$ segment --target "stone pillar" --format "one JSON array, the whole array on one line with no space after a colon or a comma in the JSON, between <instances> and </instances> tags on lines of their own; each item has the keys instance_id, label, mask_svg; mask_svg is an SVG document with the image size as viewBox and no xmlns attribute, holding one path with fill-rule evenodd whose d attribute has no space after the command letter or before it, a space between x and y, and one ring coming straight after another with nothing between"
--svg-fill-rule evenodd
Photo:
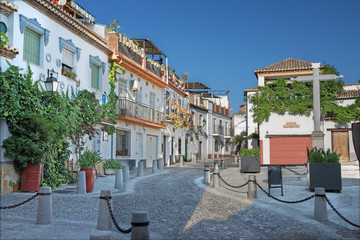
<instances>
[{"instance_id":1,"label":"stone pillar","mask_svg":"<svg viewBox=\"0 0 360 240\"><path fill-rule=\"evenodd\" d=\"M210 172L209 165L208 163L204 163L204 184L208 185L210 182Z\"/></svg>"},{"instance_id":2,"label":"stone pillar","mask_svg":"<svg viewBox=\"0 0 360 240\"><path fill-rule=\"evenodd\" d=\"M320 131L313 131L311 135L312 137L312 145L313 149L315 147L319 149L319 148L323 149L324 147L324 135L325 135L322 131L318 130Z\"/></svg>"},{"instance_id":3,"label":"stone pillar","mask_svg":"<svg viewBox=\"0 0 360 240\"><path fill-rule=\"evenodd\" d=\"M163 159L158 159L158 170L161 171L163 170Z\"/></svg>"},{"instance_id":4,"label":"stone pillar","mask_svg":"<svg viewBox=\"0 0 360 240\"><path fill-rule=\"evenodd\" d=\"M220 178L219 180L219 172L218 165L216 162L214 167L213 182L213 188L219 188L219 184L220 186L219 182Z\"/></svg>"},{"instance_id":5,"label":"stone pillar","mask_svg":"<svg viewBox=\"0 0 360 240\"><path fill-rule=\"evenodd\" d=\"M182 155L179 155L180 163L180 167L184 166L183 157Z\"/></svg>"},{"instance_id":6,"label":"stone pillar","mask_svg":"<svg viewBox=\"0 0 360 240\"><path fill-rule=\"evenodd\" d=\"M148 212L146 211L134 211L132 217L132 225L131 240L149 240L150 238L149 226L150 222L148 216Z\"/></svg>"},{"instance_id":7,"label":"stone pillar","mask_svg":"<svg viewBox=\"0 0 360 240\"><path fill-rule=\"evenodd\" d=\"M97 230L112 230L112 225L113 225L109 211L108 205L106 199L103 198L108 197L112 198L111 197L112 193L111 194L111 190L101 190L100 196L99 209L98 213ZM112 200L110 199L109 201L111 205L112 204Z\"/></svg>"},{"instance_id":8,"label":"stone pillar","mask_svg":"<svg viewBox=\"0 0 360 240\"><path fill-rule=\"evenodd\" d=\"M221 163L221 169L225 169L225 162L222 158Z\"/></svg>"},{"instance_id":9,"label":"stone pillar","mask_svg":"<svg viewBox=\"0 0 360 240\"><path fill-rule=\"evenodd\" d=\"M79 171L78 176L77 190L77 194L85 194L86 192L86 178L85 171Z\"/></svg>"},{"instance_id":10,"label":"stone pillar","mask_svg":"<svg viewBox=\"0 0 360 240\"><path fill-rule=\"evenodd\" d=\"M124 184L126 185L129 181L129 166L127 165L125 165L123 171L124 169Z\"/></svg>"},{"instance_id":11,"label":"stone pillar","mask_svg":"<svg viewBox=\"0 0 360 240\"><path fill-rule=\"evenodd\" d=\"M247 197L250 199L256 199L257 195L257 187L255 183L252 181L256 180L256 176L254 175L250 175L249 178L248 189Z\"/></svg>"},{"instance_id":12,"label":"stone pillar","mask_svg":"<svg viewBox=\"0 0 360 240\"><path fill-rule=\"evenodd\" d=\"M115 182L115 189L121 190L122 191L124 187L123 184L123 170L121 169L116 169Z\"/></svg>"},{"instance_id":13,"label":"stone pillar","mask_svg":"<svg viewBox=\"0 0 360 240\"><path fill-rule=\"evenodd\" d=\"M157 160L155 159L153 160L152 169L152 173L156 173L157 171Z\"/></svg>"},{"instance_id":14,"label":"stone pillar","mask_svg":"<svg viewBox=\"0 0 360 240\"><path fill-rule=\"evenodd\" d=\"M326 204L325 193L325 189L323 188L315 188L315 192L314 209L314 218L317 220L322 220L320 221L327 220L328 220L327 208Z\"/></svg>"},{"instance_id":15,"label":"stone pillar","mask_svg":"<svg viewBox=\"0 0 360 240\"><path fill-rule=\"evenodd\" d=\"M137 176L140 177L144 176L143 175L143 162L141 159L138 164L138 172Z\"/></svg>"},{"instance_id":16,"label":"stone pillar","mask_svg":"<svg viewBox=\"0 0 360 240\"><path fill-rule=\"evenodd\" d=\"M37 213L36 224L43 225L47 225L52 223L52 202L51 191L51 187L41 187L40 190L39 196Z\"/></svg>"}]
</instances>

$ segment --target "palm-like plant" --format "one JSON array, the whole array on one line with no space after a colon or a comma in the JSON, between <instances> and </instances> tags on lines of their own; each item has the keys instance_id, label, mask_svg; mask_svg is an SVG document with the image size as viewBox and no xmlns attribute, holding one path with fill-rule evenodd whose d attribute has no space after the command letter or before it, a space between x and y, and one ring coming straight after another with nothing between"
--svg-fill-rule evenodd
<instances>
[{"instance_id":1,"label":"palm-like plant","mask_svg":"<svg viewBox=\"0 0 360 240\"><path fill-rule=\"evenodd\" d=\"M80 158L78 162L80 166L80 168L85 168L83 169L90 168L95 168L96 165L102 161L100 154L93 150L94 151L92 151L87 148L84 152L84 153L80 155Z\"/></svg>"}]
</instances>

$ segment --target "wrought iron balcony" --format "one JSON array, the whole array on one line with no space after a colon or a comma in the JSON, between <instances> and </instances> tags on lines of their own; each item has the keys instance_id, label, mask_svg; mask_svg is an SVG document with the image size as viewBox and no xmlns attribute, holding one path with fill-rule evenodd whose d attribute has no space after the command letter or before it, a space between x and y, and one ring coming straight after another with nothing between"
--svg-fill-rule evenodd
<instances>
[{"instance_id":1,"label":"wrought iron balcony","mask_svg":"<svg viewBox=\"0 0 360 240\"><path fill-rule=\"evenodd\" d=\"M213 129L213 135L224 135L224 126L220 125L215 125Z\"/></svg>"},{"instance_id":2,"label":"wrought iron balcony","mask_svg":"<svg viewBox=\"0 0 360 240\"><path fill-rule=\"evenodd\" d=\"M147 121L150 121L155 123L162 124L165 120L165 115L164 113L149 106L144 104L141 104L127 98L119 98L119 104L120 110L119 114L122 116L127 116Z\"/></svg>"}]
</instances>

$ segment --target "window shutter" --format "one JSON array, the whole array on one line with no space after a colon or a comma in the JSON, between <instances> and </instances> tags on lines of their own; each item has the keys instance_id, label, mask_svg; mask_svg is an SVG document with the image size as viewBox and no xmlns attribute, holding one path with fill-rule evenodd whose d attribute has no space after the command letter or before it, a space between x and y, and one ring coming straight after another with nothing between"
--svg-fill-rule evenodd
<instances>
[{"instance_id":1,"label":"window shutter","mask_svg":"<svg viewBox=\"0 0 360 240\"><path fill-rule=\"evenodd\" d=\"M64 48L63 51L62 56L62 60L63 64L64 64L72 68L73 68L73 59L74 53Z\"/></svg>"}]
</instances>

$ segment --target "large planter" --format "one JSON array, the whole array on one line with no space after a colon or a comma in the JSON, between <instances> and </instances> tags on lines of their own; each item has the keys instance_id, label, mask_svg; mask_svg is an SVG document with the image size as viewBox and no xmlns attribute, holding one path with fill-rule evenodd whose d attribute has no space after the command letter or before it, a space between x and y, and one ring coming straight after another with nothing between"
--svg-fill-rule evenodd
<instances>
[{"instance_id":1,"label":"large planter","mask_svg":"<svg viewBox=\"0 0 360 240\"><path fill-rule=\"evenodd\" d=\"M260 172L260 157L256 156L241 156L241 172L245 173L250 172L256 172L256 173Z\"/></svg>"},{"instance_id":2,"label":"large planter","mask_svg":"<svg viewBox=\"0 0 360 240\"><path fill-rule=\"evenodd\" d=\"M325 191L335 191L340 192L342 189L341 168L341 164L339 163L307 163L308 173L307 171L308 181L308 186L311 191L313 191L318 187L325 188Z\"/></svg>"},{"instance_id":3,"label":"large planter","mask_svg":"<svg viewBox=\"0 0 360 240\"><path fill-rule=\"evenodd\" d=\"M42 164L37 164L27 163L26 167L22 169L21 180L21 191L39 191L40 189L42 170Z\"/></svg>"},{"instance_id":4,"label":"large planter","mask_svg":"<svg viewBox=\"0 0 360 240\"><path fill-rule=\"evenodd\" d=\"M357 158L360 164L360 123L352 123L352 135L354 147Z\"/></svg>"},{"instance_id":5,"label":"large planter","mask_svg":"<svg viewBox=\"0 0 360 240\"><path fill-rule=\"evenodd\" d=\"M89 168L85 169L81 168L80 171L85 171L86 181L86 192L89 193L93 192L94 186L94 182L95 170L91 168L90 170Z\"/></svg>"}]
</instances>

